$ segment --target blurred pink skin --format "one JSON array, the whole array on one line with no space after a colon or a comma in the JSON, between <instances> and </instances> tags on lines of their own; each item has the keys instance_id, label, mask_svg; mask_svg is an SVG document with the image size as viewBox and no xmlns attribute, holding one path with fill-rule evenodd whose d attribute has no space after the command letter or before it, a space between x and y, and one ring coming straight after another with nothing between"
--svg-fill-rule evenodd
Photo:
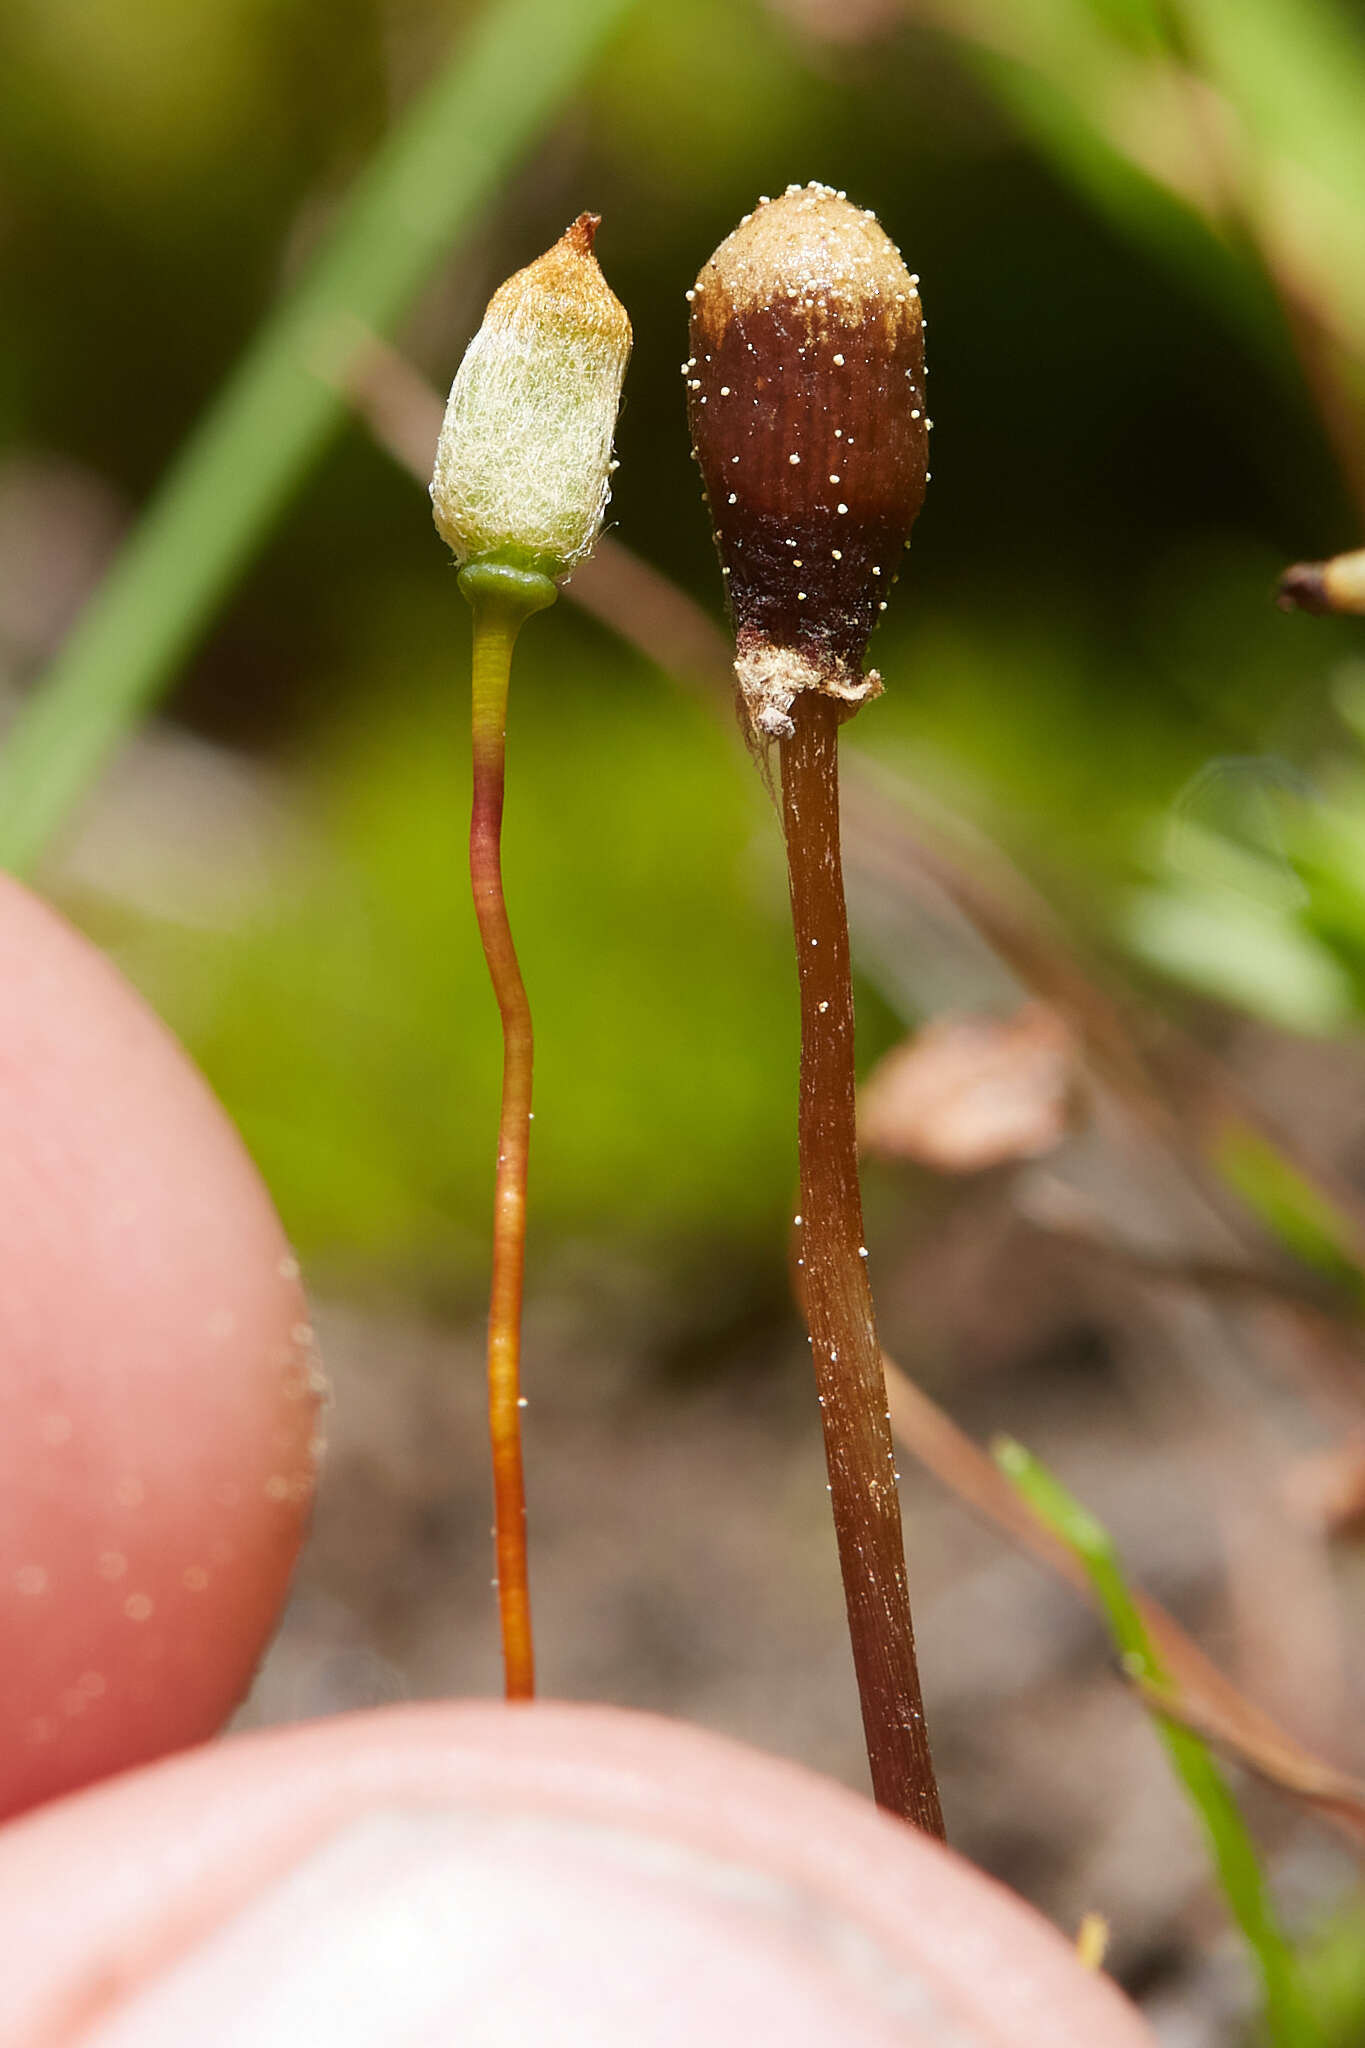
<instances>
[{"instance_id":1,"label":"blurred pink skin","mask_svg":"<svg viewBox=\"0 0 1365 2048\"><path fill-rule=\"evenodd\" d=\"M1111 1987L1081 1970L1061 1937L970 1867L838 1787L692 1730L602 1708L459 1706L396 1709L202 1748L49 1806L0 1830L0 2038L8 2048L348 2048L533 2048L687 2048L777 2042L792 2048L1151 2048L1148 2034ZM315 1404L305 1312L277 1221L230 1128L178 1049L97 953L13 884L0 882L0 1797L9 1811L211 1733L237 1700L280 1608L311 1490Z\"/></svg>"},{"instance_id":2,"label":"blurred pink skin","mask_svg":"<svg viewBox=\"0 0 1365 2048\"><path fill-rule=\"evenodd\" d=\"M319 2040L335 2048L531 2048L542 2041L560 2048L755 2048L1153 2048L1148 2030L1107 1981L1084 1971L1057 1932L969 1865L844 1789L691 1728L603 1707L460 1705L397 1708L243 1738L159 1765L33 1815L0 1833L0 1915L8 1960L0 1979L0 2037L12 2048L287 2048Z\"/></svg>"},{"instance_id":3,"label":"blurred pink skin","mask_svg":"<svg viewBox=\"0 0 1365 2048\"><path fill-rule=\"evenodd\" d=\"M306 1307L278 1218L230 1123L172 1038L103 957L35 898L0 876L0 1816L210 1735L240 1701L280 1611L313 1494L318 1397Z\"/></svg>"}]
</instances>

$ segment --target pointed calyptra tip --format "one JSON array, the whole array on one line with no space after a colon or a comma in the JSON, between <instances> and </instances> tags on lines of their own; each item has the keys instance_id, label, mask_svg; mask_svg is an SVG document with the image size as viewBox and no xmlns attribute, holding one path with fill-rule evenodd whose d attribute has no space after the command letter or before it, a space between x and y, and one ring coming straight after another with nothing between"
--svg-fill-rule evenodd
<instances>
[{"instance_id":1,"label":"pointed calyptra tip","mask_svg":"<svg viewBox=\"0 0 1365 2048\"><path fill-rule=\"evenodd\" d=\"M596 232L601 224L601 216L585 212L580 214L565 232L562 241L584 256L593 254Z\"/></svg>"},{"instance_id":2,"label":"pointed calyptra tip","mask_svg":"<svg viewBox=\"0 0 1365 2048\"><path fill-rule=\"evenodd\" d=\"M435 525L462 565L493 561L557 578L591 553L610 495L611 445L632 338L628 317L603 277L592 248L601 217L584 212L547 253L506 281L495 294L455 376L443 421L431 489Z\"/></svg>"},{"instance_id":3,"label":"pointed calyptra tip","mask_svg":"<svg viewBox=\"0 0 1365 2048\"><path fill-rule=\"evenodd\" d=\"M854 706L880 691L879 679L861 668L871 631L884 604L927 484L929 422L925 413L923 321L917 282L874 217L827 187L811 184L762 202L719 247L698 277L691 298L690 359L685 368L692 436L710 509L737 638L737 673L753 730L760 736L790 733L790 705L801 688L817 688Z\"/></svg>"},{"instance_id":4,"label":"pointed calyptra tip","mask_svg":"<svg viewBox=\"0 0 1365 2048\"><path fill-rule=\"evenodd\" d=\"M1316 613L1365 614L1365 550L1358 550L1318 563L1293 564L1282 576L1278 591L1278 601L1282 610L1300 609Z\"/></svg>"}]
</instances>

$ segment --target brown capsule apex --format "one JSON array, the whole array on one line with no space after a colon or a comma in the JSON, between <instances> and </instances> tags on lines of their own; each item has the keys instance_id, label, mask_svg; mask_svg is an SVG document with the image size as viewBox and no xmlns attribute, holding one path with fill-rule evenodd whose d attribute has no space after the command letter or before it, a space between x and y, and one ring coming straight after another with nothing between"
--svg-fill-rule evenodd
<instances>
[{"instance_id":1,"label":"brown capsule apex","mask_svg":"<svg viewBox=\"0 0 1365 2048\"><path fill-rule=\"evenodd\" d=\"M1365 549L1333 557L1325 562L1296 564L1285 572L1279 585L1278 600L1282 610L1299 609L1315 613L1365 614Z\"/></svg>"},{"instance_id":2,"label":"brown capsule apex","mask_svg":"<svg viewBox=\"0 0 1365 2048\"><path fill-rule=\"evenodd\" d=\"M703 267L693 291L687 383L691 432L708 500L737 636L737 675L754 734L780 737L791 732L790 706L800 688L817 688L854 706L880 692L880 680L862 667L871 631L884 604L927 483L929 422L925 413L923 323L917 282L874 217L826 187L812 184L760 203Z\"/></svg>"}]
</instances>

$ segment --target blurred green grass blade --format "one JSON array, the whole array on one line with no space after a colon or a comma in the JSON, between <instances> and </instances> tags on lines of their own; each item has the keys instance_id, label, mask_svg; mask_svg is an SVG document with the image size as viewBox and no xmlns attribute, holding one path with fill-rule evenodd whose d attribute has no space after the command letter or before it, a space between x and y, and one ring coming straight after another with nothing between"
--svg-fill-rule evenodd
<instances>
[{"instance_id":1,"label":"blurred green grass blade","mask_svg":"<svg viewBox=\"0 0 1365 2048\"><path fill-rule=\"evenodd\" d=\"M1175 123L1188 130L1194 106L1181 103L1179 69L1151 9L1125 0L978 0L935 0L932 19L955 38L985 85L1055 171L1126 238L1143 243L1280 367L1288 363L1272 295L1246 251L1222 233L1169 164L1163 176L1161 156L1144 156L1141 145ZM1197 164L1185 163L1183 177L1199 179Z\"/></svg>"},{"instance_id":2,"label":"blurred green grass blade","mask_svg":"<svg viewBox=\"0 0 1365 2048\"><path fill-rule=\"evenodd\" d=\"M1126 238L1142 243L1277 364L1288 360L1278 339L1278 319L1272 295L1244 252L1215 233L1204 215L1125 151L1097 118L1093 98L1059 79L993 50L978 49L973 53L978 73L1053 169Z\"/></svg>"},{"instance_id":3,"label":"blurred green grass blade","mask_svg":"<svg viewBox=\"0 0 1365 2048\"><path fill-rule=\"evenodd\" d=\"M1276 2048L1325 2048L1325 2038L1305 1998L1295 1957L1275 1919L1254 1846L1220 1770L1200 1736L1156 1712L1154 1721L1172 1764L1201 1823L1228 1906L1253 1951L1264 1986L1266 2027ZM1021 1443L1002 1437L993 1447L997 1462L1041 1521L1075 1553L1091 1580L1126 1672L1149 1687L1170 1691L1170 1681L1127 1586L1115 1546L1104 1528Z\"/></svg>"},{"instance_id":4,"label":"blurred green grass blade","mask_svg":"<svg viewBox=\"0 0 1365 2048\"><path fill-rule=\"evenodd\" d=\"M1223 86L1264 144L1292 155L1353 209L1358 222L1365 205L1365 34L1359 11L1350 16L1333 0L1176 0L1191 40L1215 81Z\"/></svg>"},{"instance_id":5,"label":"blurred green grass blade","mask_svg":"<svg viewBox=\"0 0 1365 2048\"><path fill-rule=\"evenodd\" d=\"M1326 1923L1315 1931L1302 1958L1305 1974L1313 1989L1316 2007L1322 2014L1332 2048L1354 2048L1365 2039L1365 1888L1352 1890Z\"/></svg>"},{"instance_id":6,"label":"blurred green grass blade","mask_svg":"<svg viewBox=\"0 0 1365 2048\"><path fill-rule=\"evenodd\" d=\"M0 866L30 869L123 735L157 698L323 447L342 414L343 400L326 375L344 360L350 321L384 333L399 318L443 254L573 89L632 0L501 0L478 15L448 64L404 115L354 187L327 239L294 289L261 331L180 454L120 557L14 726L0 758Z\"/></svg>"},{"instance_id":7,"label":"blurred green grass blade","mask_svg":"<svg viewBox=\"0 0 1365 2048\"><path fill-rule=\"evenodd\" d=\"M1216 1170L1266 1228L1297 1258L1339 1285L1358 1308L1365 1307L1365 1274L1361 1268L1358 1238L1352 1221L1323 1189L1309 1180L1275 1145L1246 1123L1229 1121L1218 1130L1210 1152Z\"/></svg>"},{"instance_id":8,"label":"blurred green grass blade","mask_svg":"<svg viewBox=\"0 0 1365 2048\"><path fill-rule=\"evenodd\" d=\"M1357 354L1365 355L1365 34L1358 11L1353 17L1333 0L1177 0L1191 43L1203 70L1240 113L1260 159L1260 171L1274 170L1274 188L1260 196L1280 234L1301 241L1318 290L1331 281L1336 327Z\"/></svg>"},{"instance_id":9,"label":"blurred green grass blade","mask_svg":"<svg viewBox=\"0 0 1365 2048\"><path fill-rule=\"evenodd\" d=\"M1108 33L1119 38L1136 50L1146 54L1166 53L1170 46L1169 24L1163 0L1085 0L1087 11Z\"/></svg>"}]
</instances>

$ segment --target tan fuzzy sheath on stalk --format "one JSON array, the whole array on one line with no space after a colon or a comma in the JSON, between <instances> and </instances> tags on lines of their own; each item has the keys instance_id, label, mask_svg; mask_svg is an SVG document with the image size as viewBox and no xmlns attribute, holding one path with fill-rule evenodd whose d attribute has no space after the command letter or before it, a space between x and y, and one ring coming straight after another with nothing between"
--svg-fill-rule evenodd
<instances>
[{"instance_id":1,"label":"tan fuzzy sheath on stalk","mask_svg":"<svg viewBox=\"0 0 1365 2048\"><path fill-rule=\"evenodd\" d=\"M690 424L714 528L736 634L736 672L754 738L789 736L791 706L799 690L815 689L855 707L881 690L876 672L862 672L867 644L925 492L928 457L922 312L917 282L875 218L826 186L811 184L762 202L718 248L693 287L687 380Z\"/></svg>"},{"instance_id":2,"label":"tan fuzzy sheath on stalk","mask_svg":"<svg viewBox=\"0 0 1365 2048\"><path fill-rule=\"evenodd\" d=\"M442 426L431 488L435 524L460 563L501 561L557 578L591 553L609 498L612 439L631 342L630 319L604 279L592 249L599 217L585 212L546 254L508 279L495 294L455 376Z\"/></svg>"}]
</instances>

